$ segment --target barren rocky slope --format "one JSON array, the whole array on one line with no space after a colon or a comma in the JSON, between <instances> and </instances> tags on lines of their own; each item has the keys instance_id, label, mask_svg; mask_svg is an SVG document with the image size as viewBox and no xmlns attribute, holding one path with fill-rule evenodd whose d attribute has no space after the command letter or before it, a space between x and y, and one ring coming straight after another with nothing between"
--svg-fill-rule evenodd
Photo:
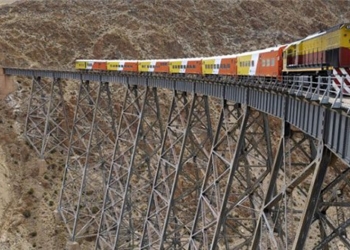
<instances>
[{"instance_id":1,"label":"barren rocky slope","mask_svg":"<svg viewBox=\"0 0 350 250\"><path fill-rule=\"evenodd\" d=\"M71 69L76 58L159 58L205 56L220 54L228 54L289 42L317 31L350 19L350 1L298 0L281 1L251 0L146 0L64 0L60 1L50 0L40 1L24 0L0 6L0 65L5 66ZM37 159L35 152L24 142L23 131L26 109L23 103L28 95L29 80L17 78L19 90L0 102L0 249L63 249L66 242L66 232L62 225L55 222L53 212L57 203L64 163L64 158L54 154L46 160Z\"/></svg>"}]
</instances>

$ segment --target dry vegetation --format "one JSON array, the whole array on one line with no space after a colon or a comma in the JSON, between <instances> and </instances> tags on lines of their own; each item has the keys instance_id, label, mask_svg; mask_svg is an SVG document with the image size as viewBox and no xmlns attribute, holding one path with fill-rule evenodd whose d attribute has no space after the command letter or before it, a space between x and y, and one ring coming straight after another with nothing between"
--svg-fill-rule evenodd
<instances>
[{"instance_id":1,"label":"dry vegetation","mask_svg":"<svg viewBox=\"0 0 350 250\"><path fill-rule=\"evenodd\" d=\"M229 54L289 42L317 31L344 21L349 21L350 15L349 1L336 1L312 0L308 1L302 0L279 1L265 0L169 0L165 1L157 0L95 0L47 0L43 1L25 0L16 2L0 0L0 66L71 69L76 58L160 58L206 56L218 54ZM63 226L54 220L53 212L57 204L64 161L57 153L53 154L45 160L37 159L35 151L24 141L23 130L26 110L25 101L28 96L29 84L28 80L18 78L18 91L0 102L0 242L0 249L62 249L66 242L66 232Z\"/></svg>"}]
</instances>

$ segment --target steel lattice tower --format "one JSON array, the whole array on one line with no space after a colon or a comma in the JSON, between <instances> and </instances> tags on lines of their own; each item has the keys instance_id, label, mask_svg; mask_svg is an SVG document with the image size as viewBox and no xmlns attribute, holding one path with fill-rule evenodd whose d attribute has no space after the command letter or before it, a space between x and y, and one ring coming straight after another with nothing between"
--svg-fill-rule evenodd
<instances>
[{"instance_id":1,"label":"steel lattice tower","mask_svg":"<svg viewBox=\"0 0 350 250\"><path fill-rule=\"evenodd\" d=\"M69 145L68 138L69 131L65 103L63 99L63 93L60 78L54 78L48 83L45 78L44 80L40 77L33 77L30 97L25 127L25 135L28 141L42 158L48 153L54 150L62 150L66 153Z\"/></svg>"},{"instance_id":2,"label":"steel lattice tower","mask_svg":"<svg viewBox=\"0 0 350 250\"><path fill-rule=\"evenodd\" d=\"M98 230L99 220L109 169L109 163L111 159L116 135L115 118L113 112L112 99L109 84L104 82L96 82L82 81L80 87L72 130L68 155L66 165L58 210L61 214L67 226L72 242L76 241L79 237L95 237Z\"/></svg>"}]
</instances>

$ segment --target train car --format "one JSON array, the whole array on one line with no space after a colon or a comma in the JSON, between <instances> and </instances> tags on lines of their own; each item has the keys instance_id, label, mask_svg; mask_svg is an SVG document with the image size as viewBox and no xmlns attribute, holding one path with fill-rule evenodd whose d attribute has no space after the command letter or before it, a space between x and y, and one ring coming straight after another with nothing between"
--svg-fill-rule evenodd
<instances>
[{"instance_id":1,"label":"train car","mask_svg":"<svg viewBox=\"0 0 350 250\"><path fill-rule=\"evenodd\" d=\"M242 53L237 55L237 75L242 76L252 76L256 74L257 60L258 62L259 53L261 52L257 51L250 51L252 52L248 52Z\"/></svg>"},{"instance_id":2,"label":"train car","mask_svg":"<svg viewBox=\"0 0 350 250\"><path fill-rule=\"evenodd\" d=\"M202 59L200 58L184 58L182 59L170 59L169 62L169 72L173 74L180 74L178 73L185 74L202 74Z\"/></svg>"},{"instance_id":3,"label":"train car","mask_svg":"<svg viewBox=\"0 0 350 250\"><path fill-rule=\"evenodd\" d=\"M143 73L169 73L169 59L164 59L166 60L142 60L138 61L138 72Z\"/></svg>"},{"instance_id":4,"label":"train car","mask_svg":"<svg viewBox=\"0 0 350 250\"><path fill-rule=\"evenodd\" d=\"M256 74L257 76L274 77L281 77L282 75L283 63L283 51L286 46L284 45L274 47L263 50L259 53L259 55L257 63Z\"/></svg>"},{"instance_id":5,"label":"train car","mask_svg":"<svg viewBox=\"0 0 350 250\"><path fill-rule=\"evenodd\" d=\"M203 58L202 61L202 73L205 75L230 75L232 76L237 75L237 59L236 55L226 55L224 56L220 56Z\"/></svg>"},{"instance_id":6,"label":"train car","mask_svg":"<svg viewBox=\"0 0 350 250\"><path fill-rule=\"evenodd\" d=\"M346 24L341 24L324 31L316 33L296 42L289 44L284 51L284 72L316 72L330 70L334 68L350 68L350 23Z\"/></svg>"},{"instance_id":7,"label":"train car","mask_svg":"<svg viewBox=\"0 0 350 250\"><path fill-rule=\"evenodd\" d=\"M87 68L87 61L83 60L76 60L75 63L75 69L80 70L86 70Z\"/></svg>"},{"instance_id":8,"label":"train car","mask_svg":"<svg viewBox=\"0 0 350 250\"><path fill-rule=\"evenodd\" d=\"M75 68L78 70L99 70L106 71L107 69L107 61L105 60L76 60L75 63Z\"/></svg>"},{"instance_id":9,"label":"train car","mask_svg":"<svg viewBox=\"0 0 350 250\"><path fill-rule=\"evenodd\" d=\"M130 72L138 72L138 61L136 60L107 60L107 70L111 71Z\"/></svg>"},{"instance_id":10,"label":"train car","mask_svg":"<svg viewBox=\"0 0 350 250\"><path fill-rule=\"evenodd\" d=\"M272 77L279 77L282 75L283 63L283 50L285 47L285 45L281 45L265 49L242 53L237 55L237 74L241 76L251 76Z\"/></svg>"},{"instance_id":11,"label":"train car","mask_svg":"<svg viewBox=\"0 0 350 250\"><path fill-rule=\"evenodd\" d=\"M285 49L283 55L283 73L288 74L326 76L330 75L334 76L332 82L333 88L338 90L343 81L345 93L350 93L350 23L345 23L333 27L324 31L316 33L296 42L289 44Z\"/></svg>"}]
</instances>

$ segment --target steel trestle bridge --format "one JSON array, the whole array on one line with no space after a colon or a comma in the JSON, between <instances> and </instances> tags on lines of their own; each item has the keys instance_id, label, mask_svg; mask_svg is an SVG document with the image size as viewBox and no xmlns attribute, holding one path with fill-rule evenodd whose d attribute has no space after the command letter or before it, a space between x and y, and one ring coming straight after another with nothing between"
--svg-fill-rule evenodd
<instances>
[{"instance_id":1,"label":"steel trestle bridge","mask_svg":"<svg viewBox=\"0 0 350 250\"><path fill-rule=\"evenodd\" d=\"M343 93L343 86L336 92L330 88L331 78L321 78L313 82L307 78L285 78L278 80L264 78L214 79L164 75L115 74L105 73L4 68L7 76L26 76L32 78L32 87L24 134L41 158L55 149L63 150L67 155L59 203L57 210L68 231L67 247L77 250L82 239L93 241L95 249L350 249L350 177L350 124L348 99ZM67 79L76 81L78 86L74 101L74 112L69 109L64 91Z\"/></svg>"}]
</instances>

